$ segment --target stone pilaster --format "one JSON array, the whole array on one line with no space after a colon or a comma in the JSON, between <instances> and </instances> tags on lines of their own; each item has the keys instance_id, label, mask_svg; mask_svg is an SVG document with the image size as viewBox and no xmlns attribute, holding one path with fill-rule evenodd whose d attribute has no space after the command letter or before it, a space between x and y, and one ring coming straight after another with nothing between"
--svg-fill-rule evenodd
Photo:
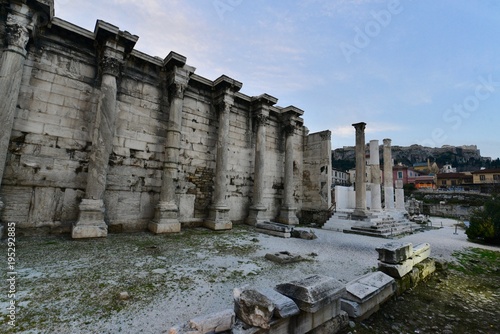
<instances>
[{"instance_id":1,"label":"stone pilaster","mask_svg":"<svg viewBox=\"0 0 500 334\"><path fill-rule=\"evenodd\" d=\"M294 151L293 144L295 131L300 121L300 117L303 113L303 111L295 107L291 106L283 109L281 112L283 118L285 138L285 155L284 178L284 184L283 199L278 220L279 222L284 224L295 225L299 223L296 213L297 211L294 198L294 179L293 175L294 155Z\"/></svg>"},{"instance_id":2,"label":"stone pilaster","mask_svg":"<svg viewBox=\"0 0 500 334\"><path fill-rule=\"evenodd\" d=\"M365 131L366 123L360 122L361 123L351 124L355 127L356 133L355 141L356 143L356 167L355 188L355 209L352 216L358 219L362 219L367 217L366 198L366 182L365 184L366 176L366 164L365 141Z\"/></svg>"},{"instance_id":3,"label":"stone pilaster","mask_svg":"<svg viewBox=\"0 0 500 334\"><path fill-rule=\"evenodd\" d=\"M381 176L380 165L379 144L379 140L370 140L370 159L371 183L372 181L371 190L371 210L377 212L382 211L381 200Z\"/></svg>"},{"instance_id":4,"label":"stone pilaster","mask_svg":"<svg viewBox=\"0 0 500 334\"><path fill-rule=\"evenodd\" d=\"M47 18L47 23L53 18L53 1L46 1L43 4L38 1L33 1L27 5L25 1L9 1L8 14L5 22L4 33L5 40L0 45L5 45L0 60L0 122L1 126L0 137L0 187L2 183L2 179L7 160L9 143L15 116L25 60L27 55L27 46L30 39L30 35L36 27L35 12L39 13ZM0 197L0 213L5 205Z\"/></svg>"},{"instance_id":5,"label":"stone pilaster","mask_svg":"<svg viewBox=\"0 0 500 334\"><path fill-rule=\"evenodd\" d=\"M91 152L89 158L89 168L85 196L80 205L79 219L72 228L72 238L91 238L107 236L107 225L104 220L105 207L103 199L106 186L109 158L112 151L112 146L115 130L117 87L117 78L120 74L121 68L126 55L131 51L138 37L118 30L118 28L102 21L97 21L95 32L101 77L97 111L93 127Z\"/></svg>"},{"instance_id":6,"label":"stone pilaster","mask_svg":"<svg viewBox=\"0 0 500 334\"><path fill-rule=\"evenodd\" d=\"M179 149L180 151L184 91L187 87L189 76L193 73L188 69L183 69L187 58L172 52L165 59L164 64L168 74L165 94L168 98L168 110L167 137L165 149L165 160L162 178L162 185L160 195L160 200L155 209L155 218L148 226L149 230L156 234L180 232L181 226L179 219L179 211L176 199L176 183L178 179Z\"/></svg>"},{"instance_id":7,"label":"stone pilaster","mask_svg":"<svg viewBox=\"0 0 500 334\"><path fill-rule=\"evenodd\" d=\"M393 174L393 166L391 146L391 139L383 139L383 148L384 170L384 198L385 210L394 210L394 197Z\"/></svg>"},{"instance_id":8,"label":"stone pilaster","mask_svg":"<svg viewBox=\"0 0 500 334\"><path fill-rule=\"evenodd\" d=\"M277 102L277 99L266 94L260 96L253 99L253 115L257 130L256 131L255 157L253 194L252 205L249 210L249 215L246 222L250 225L254 225L259 222L262 222L268 219L266 215L267 208L263 201L263 197L265 189L265 179L264 179L266 167L265 159L266 151L266 127L269 116L269 108Z\"/></svg>"},{"instance_id":9,"label":"stone pilaster","mask_svg":"<svg viewBox=\"0 0 500 334\"><path fill-rule=\"evenodd\" d=\"M214 98L216 107L218 111L218 118L219 122L216 157L215 186L212 204L209 209L209 217L205 222L205 226L214 230L223 230L232 229L232 223L229 217L229 213L230 209L226 201L227 191L227 178L226 178L228 162L228 143L230 115L232 107L234 103L234 93L241 88L242 84L226 76L222 76L214 81L214 90L216 95Z\"/></svg>"}]
</instances>

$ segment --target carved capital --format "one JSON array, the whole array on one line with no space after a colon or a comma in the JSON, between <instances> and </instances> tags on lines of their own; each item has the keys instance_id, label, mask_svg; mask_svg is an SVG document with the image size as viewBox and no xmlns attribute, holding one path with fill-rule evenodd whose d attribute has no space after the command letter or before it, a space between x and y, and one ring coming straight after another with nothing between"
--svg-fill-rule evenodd
<instances>
[{"instance_id":1,"label":"carved capital","mask_svg":"<svg viewBox=\"0 0 500 334\"><path fill-rule=\"evenodd\" d=\"M258 114L254 116L255 121L257 126L263 126L267 125L267 123L269 119L269 117L265 115L261 114Z\"/></svg>"},{"instance_id":2,"label":"carved capital","mask_svg":"<svg viewBox=\"0 0 500 334\"><path fill-rule=\"evenodd\" d=\"M217 104L217 109L219 113L230 113L232 105L232 104L226 101L221 101L221 102Z\"/></svg>"},{"instance_id":3,"label":"carved capital","mask_svg":"<svg viewBox=\"0 0 500 334\"><path fill-rule=\"evenodd\" d=\"M322 140L331 140L331 132L327 131L320 133L320 136Z\"/></svg>"},{"instance_id":4,"label":"carved capital","mask_svg":"<svg viewBox=\"0 0 500 334\"><path fill-rule=\"evenodd\" d=\"M186 90L187 86L187 84L176 83L172 83L168 88L169 101L171 101L175 98L179 99L183 99L185 90Z\"/></svg>"},{"instance_id":5,"label":"carved capital","mask_svg":"<svg viewBox=\"0 0 500 334\"><path fill-rule=\"evenodd\" d=\"M296 129L295 124L291 123L286 125L283 128L283 130L286 136L292 136L294 134L295 130Z\"/></svg>"},{"instance_id":6,"label":"carved capital","mask_svg":"<svg viewBox=\"0 0 500 334\"><path fill-rule=\"evenodd\" d=\"M106 56L101 59L100 65L103 74L108 74L117 77L120 75L121 67L121 61L116 58L110 57L106 57Z\"/></svg>"},{"instance_id":7,"label":"carved capital","mask_svg":"<svg viewBox=\"0 0 500 334\"><path fill-rule=\"evenodd\" d=\"M8 46L12 46L23 50L24 52L27 44L29 40L29 32L27 27L15 16L11 14L8 14L6 22L6 38Z\"/></svg>"}]
</instances>

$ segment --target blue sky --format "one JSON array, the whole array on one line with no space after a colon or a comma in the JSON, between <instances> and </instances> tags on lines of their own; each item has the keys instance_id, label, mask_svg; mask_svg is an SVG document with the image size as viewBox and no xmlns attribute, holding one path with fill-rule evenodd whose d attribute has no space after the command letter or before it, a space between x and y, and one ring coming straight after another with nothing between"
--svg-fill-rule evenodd
<instances>
[{"instance_id":1,"label":"blue sky","mask_svg":"<svg viewBox=\"0 0 500 334\"><path fill-rule=\"evenodd\" d=\"M366 140L391 138L394 145L407 146L413 144L435 147L446 145L477 145L482 155L497 158L500 154L500 1L494 0L398 0L297 0L283 1L245 0L131 0L83 1L55 0L56 16L93 31L97 19L101 19L139 36L136 48L153 56L165 57L172 50L187 57L189 65L196 67L196 73L212 80L224 74L244 83L241 92L250 95L269 94L276 97L280 106L294 105L304 110L305 123L311 132L332 130L332 147L353 146L355 141L352 123L367 122Z\"/></svg>"}]
</instances>

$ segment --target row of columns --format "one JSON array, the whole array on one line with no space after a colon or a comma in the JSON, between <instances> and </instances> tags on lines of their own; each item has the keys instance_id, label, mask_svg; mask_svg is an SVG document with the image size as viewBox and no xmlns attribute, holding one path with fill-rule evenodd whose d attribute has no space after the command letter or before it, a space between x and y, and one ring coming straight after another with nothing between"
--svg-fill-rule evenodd
<instances>
[{"instance_id":1,"label":"row of columns","mask_svg":"<svg viewBox=\"0 0 500 334\"><path fill-rule=\"evenodd\" d=\"M356 166L355 189L355 208L352 216L357 219L363 219L369 216L366 204L366 164L365 141L365 133L366 123L361 122L353 124L356 132L355 142L356 140ZM391 147L391 139L383 139L384 179L384 204L385 210L395 210L404 211L404 194L403 185L401 181L396 182L396 191L395 193L393 182L392 154ZM370 210L374 212L382 212L381 179L379 158L379 144L378 140L371 140L369 144L370 152L371 195L371 205ZM396 206L394 199L396 194Z\"/></svg>"},{"instance_id":2,"label":"row of columns","mask_svg":"<svg viewBox=\"0 0 500 334\"><path fill-rule=\"evenodd\" d=\"M79 206L79 217L72 229L72 238L107 237L104 196L106 188L109 162L115 130L117 98L117 83L121 75L124 61L133 49L138 37L98 19L94 33L99 63L99 76L98 103L91 136L92 144L89 158L88 177L84 197ZM164 61L165 82L164 91L165 100L164 106L169 115L165 148L165 159L159 203L155 209L155 217L148 227L154 233L180 232L179 212L175 195L181 138L181 127L184 93L194 69L185 65L186 58L171 51ZM24 65L27 54L27 47L34 25L32 21L34 11L47 13L50 21L53 16L53 6L49 6L43 1L33 1L30 8L25 1L10 1L9 12L7 16L5 34L6 45L0 57L0 121L2 128L0 135L0 187L7 160L8 149L21 83ZM216 160L215 185L213 200L205 226L215 230L232 229L227 201L227 185L229 121L235 93L241 88L242 84L224 75L214 82L214 98L219 120ZM253 198L247 223L252 224L269 219L264 201L266 163L266 128L270 109L278 100L265 94L253 99L252 104L253 116L256 126L255 161ZM285 131L285 170L283 203L278 221L288 224L298 224L293 195L293 146L295 130L304 112L292 106L281 110ZM0 197L0 210L5 206Z\"/></svg>"}]
</instances>

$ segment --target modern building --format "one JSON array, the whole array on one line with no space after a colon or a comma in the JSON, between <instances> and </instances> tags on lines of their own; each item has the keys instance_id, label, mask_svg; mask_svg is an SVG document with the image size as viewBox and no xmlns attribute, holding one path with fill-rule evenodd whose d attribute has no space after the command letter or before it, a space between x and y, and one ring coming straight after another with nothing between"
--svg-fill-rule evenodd
<instances>
[{"instance_id":1,"label":"modern building","mask_svg":"<svg viewBox=\"0 0 500 334\"><path fill-rule=\"evenodd\" d=\"M339 185L346 186L350 184L350 179L349 174L348 172L337 169L332 169L332 186Z\"/></svg>"},{"instance_id":2,"label":"modern building","mask_svg":"<svg viewBox=\"0 0 500 334\"><path fill-rule=\"evenodd\" d=\"M446 172L437 174L437 186L442 189L453 189L462 188L473 183L473 178L471 172L460 173L456 173Z\"/></svg>"},{"instance_id":3,"label":"modern building","mask_svg":"<svg viewBox=\"0 0 500 334\"><path fill-rule=\"evenodd\" d=\"M498 169L484 169L477 171L472 172L473 182L475 184L500 184L500 169L496 168Z\"/></svg>"}]
</instances>

